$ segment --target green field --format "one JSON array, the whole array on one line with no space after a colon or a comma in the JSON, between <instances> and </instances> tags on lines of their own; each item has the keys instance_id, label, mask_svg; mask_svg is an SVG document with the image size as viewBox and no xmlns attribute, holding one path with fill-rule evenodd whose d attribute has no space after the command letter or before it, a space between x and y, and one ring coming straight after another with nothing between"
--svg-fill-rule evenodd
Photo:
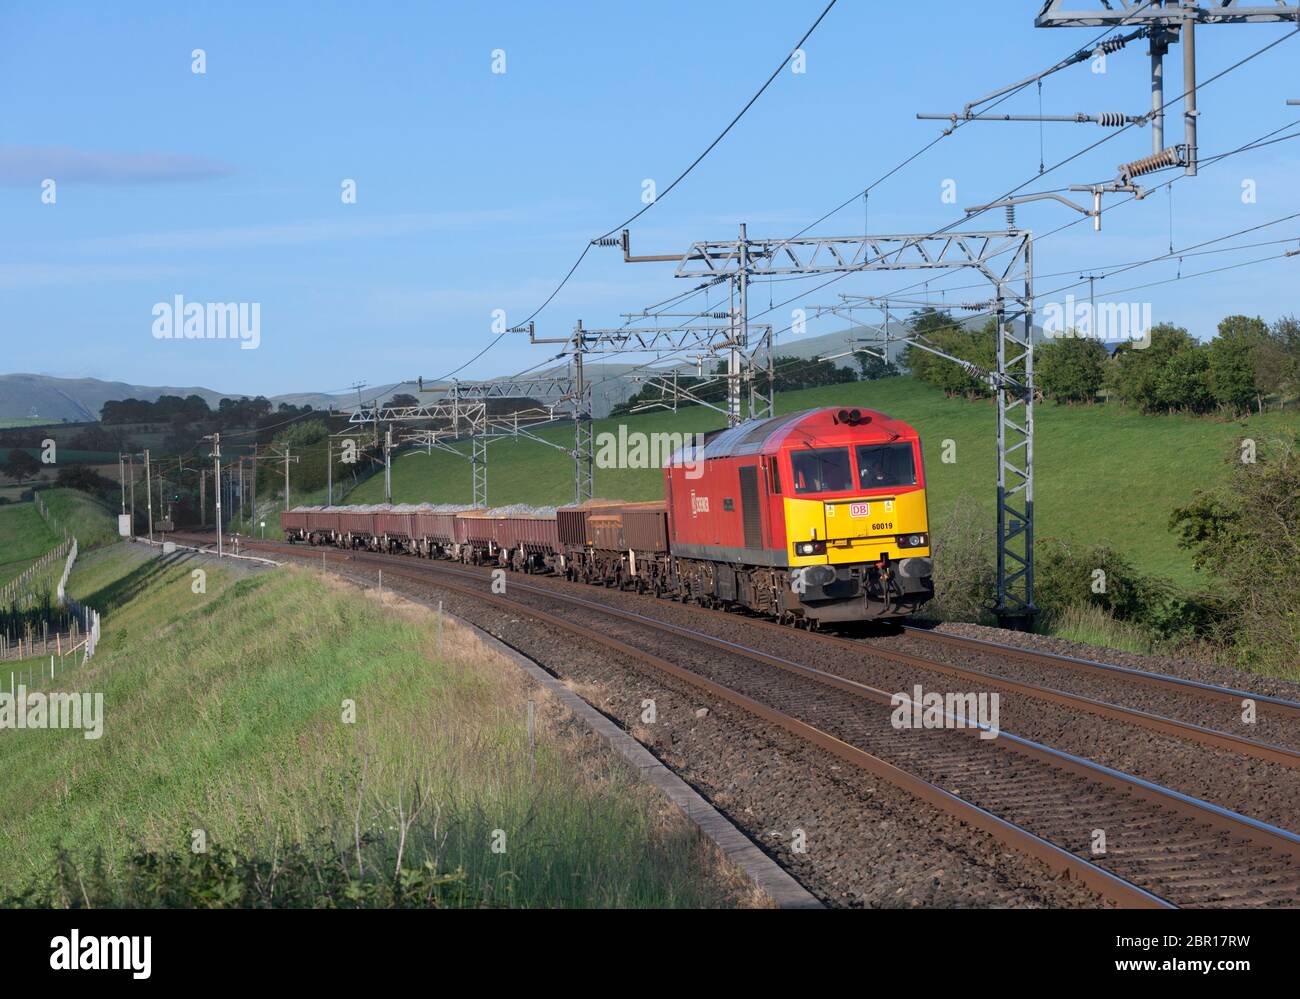
<instances>
[{"instance_id":1,"label":"green field","mask_svg":"<svg viewBox=\"0 0 1300 999\"><path fill-rule=\"evenodd\" d=\"M118 541L117 520L118 509L80 491L65 488L43 489L40 494L55 527L64 528L78 539L80 549L84 552L89 549Z\"/></svg>"},{"instance_id":2,"label":"green field","mask_svg":"<svg viewBox=\"0 0 1300 999\"><path fill-rule=\"evenodd\" d=\"M1188 553L1179 549L1167 526L1170 510L1189 499L1193 490L1219 481L1225 473L1225 457L1243 436L1262 441L1284 429L1300 429L1300 415L1269 413L1236 422L1186 416L1146 416L1118 405L1060 406L1049 403L1036 406L1036 513L1038 537L1109 546L1127 554L1141 571L1167 576L1186 586L1198 583ZM953 399L910 378L901 377L783 394L777 400L778 413L827 404L871 407L911 423L920 430L926 451L931 520L940 527L958 496L973 497L994 517L996 476L995 404ZM511 503L555 504L573 502L573 462L563 454L529 441L502 441L489 447L489 503L496 505ZM433 456L416 452L394 459L393 486L395 502L470 502L471 494L469 462L436 451ZM614 431L625 421L630 432L695 432L720 427L720 417L697 406L675 412L649 413L595 423L595 432ZM663 495L659 470L595 469L595 493L599 497L649 499ZM348 497L350 503L382 503L383 479L376 475ZM573 446L571 429L548 429L543 436ZM956 442L955 464L940 462L943 440Z\"/></svg>"},{"instance_id":3,"label":"green field","mask_svg":"<svg viewBox=\"0 0 1300 999\"><path fill-rule=\"evenodd\" d=\"M9 504L0 506L0 586L18 576L35 560L58 545L62 539L61 535L55 533L43 520L32 502L20 504Z\"/></svg>"},{"instance_id":4,"label":"green field","mask_svg":"<svg viewBox=\"0 0 1300 999\"><path fill-rule=\"evenodd\" d=\"M116 512L93 497L75 490L59 488L40 491L53 523L46 523L33 502L0 505L0 585L19 575L30 563L55 547L63 540L62 527L76 537L83 553L91 548L117 541Z\"/></svg>"},{"instance_id":5,"label":"green field","mask_svg":"<svg viewBox=\"0 0 1300 999\"><path fill-rule=\"evenodd\" d=\"M103 738L89 741L76 731L0 731L0 856L0 898L51 875L60 842L90 878L96 849L117 875L135 850L174 851L188 879L197 878L190 847L199 828L212 848L285 859L298 843L325 842L342 847L329 857L353 868L358 838L368 876L385 892L393 880L400 809L424 802L405 844L402 870L454 875L437 893L443 905L655 906L732 904L736 900L712 873L713 862L692 828L663 814L664 802L603 750L575 743L568 722L470 633L449 622L440 644L432 612L367 595L303 569L248 572L181 555L164 557L126 544L92 553L75 568L70 587L77 598L104 611L103 639L94 660L57 678L61 689L104 693ZM223 877L212 894L183 900L192 905L261 905L249 883ZM298 883L287 873L275 904L299 904L319 891L314 875L338 876L328 864ZM528 697L539 698L537 752L530 757L526 723ZM96 883L91 896L120 903L124 888L102 889ZM345 870L343 905L364 878ZM193 593L192 570L206 569L206 593ZM355 703L355 722L344 717L348 701ZM498 829L504 853L490 849Z\"/></svg>"}]
</instances>

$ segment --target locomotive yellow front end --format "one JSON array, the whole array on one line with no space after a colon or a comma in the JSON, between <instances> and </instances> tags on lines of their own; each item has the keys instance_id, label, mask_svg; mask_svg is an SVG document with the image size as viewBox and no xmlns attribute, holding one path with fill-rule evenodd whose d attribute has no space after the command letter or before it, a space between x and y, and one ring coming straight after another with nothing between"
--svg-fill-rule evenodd
<instances>
[{"instance_id":1,"label":"locomotive yellow front end","mask_svg":"<svg viewBox=\"0 0 1300 999\"><path fill-rule=\"evenodd\" d=\"M933 596L930 532L920 440L912 428L880 414L849 410L837 413L832 428L819 428L815 435L791 435L783 449L793 493L783 497L785 528L792 591L798 596L806 616L823 622L904 616L913 612Z\"/></svg>"}]
</instances>

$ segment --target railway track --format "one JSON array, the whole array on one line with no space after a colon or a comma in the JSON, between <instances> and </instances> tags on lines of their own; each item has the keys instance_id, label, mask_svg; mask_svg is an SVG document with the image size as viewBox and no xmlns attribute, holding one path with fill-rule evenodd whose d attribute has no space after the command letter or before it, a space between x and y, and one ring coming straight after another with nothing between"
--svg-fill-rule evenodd
<instances>
[{"instance_id":1,"label":"railway track","mask_svg":"<svg viewBox=\"0 0 1300 999\"><path fill-rule=\"evenodd\" d=\"M860 652L953 677L989 688L998 688L1151 731L1295 769L1300 769L1300 752L1288 746L1268 743L1167 714L1162 714L1041 682L1034 682L999 672L889 649L875 643L814 632L811 639ZM1276 712L1278 719L1293 724L1300 721L1300 704L1273 697L1127 668L1080 660L999 643L963 639L906 625L905 633L995 659L1000 656L1023 660L1037 666L1056 667L1058 659L1064 659L1069 667L1085 670L1095 667L1094 672L1118 683L1131 682L1150 686L1178 697L1228 703L1234 711L1248 698L1262 711ZM1295 738L1300 741L1300 726L1296 726Z\"/></svg>"},{"instance_id":2,"label":"railway track","mask_svg":"<svg viewBox=\"0 0 1300 999\"><path fill-rule=\"evenodd\" d=\"M957 650L977 656L1001 661L1012 660L1027 664L1043 675L1078 676L1090 683L1146 690L1158 695L1171 705L1179 701L1217 706L1214 712L1219 718L1240 713L1245 702L1250 702L1261 720L1274 721L1300 744L1300 702L1254 692L1161 673L981 639L950 634L912 625L902 625L902 631L910 639L936 647ZM1273 760L1292 767L1300 754L1292 750L1287 758Z\"/></svg>"},{"instance_id":3,"label":"railway track","mask_svg":"<svg viewBox=\"0 0 1300 999\"><path fill-rule=\"evenodd\" d=\"M991 740L970 729L899 731L889 723L892 694L867 684L747 646L525 580L511 580L509 597L487 593L482 571L371 553L322 550L323 559L384 570L389 576L453 591L531 618L607 648L776 725L819 748L940 807L1123 905L1294 905L1300 898L1300 836L1154 783L1004 731ZM1291 751L1153 716L1143 717L1144 726L1294 766ZM922 660L929 669L943 665L957 675L1006 684L1005 678ZM1080 706L1085 699L1040 687L1031 695ZM1094 702L1089 709L1131 721L1133 710ZM668 635L689 667L658 654ZM1099 832L1108 840L1102 860L1091 854ZM595 614L609 621L599 631L580 619ZM849 644L864 652L862 643L830 636L802 636ZM285 544L249 545L284 552Z\"/></svg>"}]
</instances>

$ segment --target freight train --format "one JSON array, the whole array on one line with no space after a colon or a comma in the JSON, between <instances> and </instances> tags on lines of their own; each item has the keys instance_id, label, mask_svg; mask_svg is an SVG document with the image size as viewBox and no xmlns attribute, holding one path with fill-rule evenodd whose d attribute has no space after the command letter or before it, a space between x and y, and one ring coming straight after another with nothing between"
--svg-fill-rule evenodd
<instances>
[{"instance_id":1,"label":"freight train","mask_svg":"<svg viewBox=\"0 0 1300 999\"><path fill-rule=\"evenodd\" d=\"M674 453L664 466L664 500L649 502L594 501L567 507L481 509L423 504L362 507L301 507L280 515L285 540L494 565L525 572L552 572L577 581L639 591L715 607L742 607L797 626L814 628L826 623L897 617L912 613L934 595L924 466L919 435L910 425L873 410L821 408L756 420L705 436L702 449L691 445Z\"/></svg>"}]
</instances>

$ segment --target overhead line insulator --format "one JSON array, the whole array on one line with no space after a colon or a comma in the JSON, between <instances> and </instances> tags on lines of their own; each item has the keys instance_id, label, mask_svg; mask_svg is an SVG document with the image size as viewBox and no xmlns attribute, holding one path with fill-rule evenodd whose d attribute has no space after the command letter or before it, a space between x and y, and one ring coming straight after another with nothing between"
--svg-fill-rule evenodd
<instances>
[{"instance_id":1,"label":"overhead line insulator","mask_svg":"<svg viewBox=\"0 0 1300 999\"><path fill-rule=\"evenodd\" d=\"M1091 51L1094 56L1098 54L1110 54L1120 50L1126 46L1131 38L1136 36L1120 36L1103 41ZM1145 34L1145 30L1137 34Z\"/></svg>"},{"instance_id":2,"label":"overhead line insulator","mask_svg":"<svg viewBox=\"0 0 1300 999\"><path fill-rule=\"evenodd\" d=\"M1119 166L1118 169L1121 180L1127 182L1133 178L1167 168L1180 165L1182 161L1180 150L1176 147L1168 147L1160 152Z\"/></svg>"}]
</instances>

